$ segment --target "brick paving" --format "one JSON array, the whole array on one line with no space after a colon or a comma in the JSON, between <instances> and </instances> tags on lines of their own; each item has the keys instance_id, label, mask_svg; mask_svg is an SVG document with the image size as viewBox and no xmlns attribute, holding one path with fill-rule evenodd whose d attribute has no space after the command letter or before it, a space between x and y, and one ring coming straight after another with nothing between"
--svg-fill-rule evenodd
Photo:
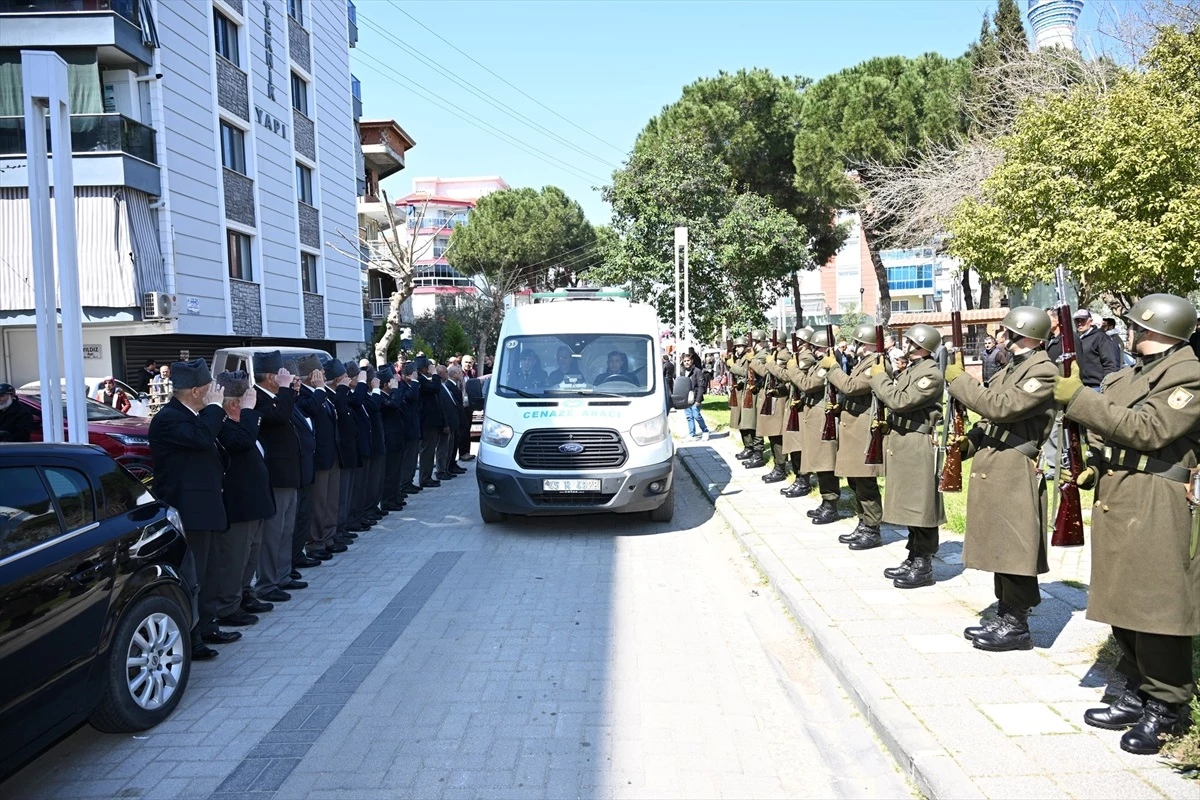
<instances>
[{"instance_id":1,"label":"brick paving","mask_svg":"<svg viewBox=\"0 0 1200 800\"><path fill-rule=\"evenodd\" d=\"M484 526L479 519L472 475L420 495L332 562L305 573L310 584L209 662L194 665L187 693L176 713L158 728L133 736L104 735L84 726L1 785L3 798L246 798L553 797L907 797L911 790L815 652L805 643L704 497L681 471L675 522L655 525L640 517L584 517Z\"/></svg>"},{"instance_id":2,"label":"brick paving","mask_svg":"<svg viewBox=\"0 0 1200 800\"><path fill-rule=\"evenodd\" d=\"M885 547L854 554L836 540L855 526L853 519L825 526L812 526L803 513L820 503L816 494L790 501L759 479L766 470L745 470L733 457L736 448L729 437L683 444L680 457L791 609L860 708L924 795L938 797L1190 798L1200 796L1196 782L1184 780L1158 759L1130 755L1119 749L1119 733L1096 730L1082 723L1082 710L1097 705L1108 686L1124 682L1096 658L1110 628L1085 619L1091 548L1050 548L1050 573L1041 577L1042 601L1029 620L1036 648L1031 651L991 654L975 649L961 634L994 600L992 575L962 568L961 537L943 532L934 587L905 591L894 589L881 571L905 558L905 530L884 526ZM676 437L682 439L686 430L683 419L671 420Z\"/></svg>"}]
</instances>

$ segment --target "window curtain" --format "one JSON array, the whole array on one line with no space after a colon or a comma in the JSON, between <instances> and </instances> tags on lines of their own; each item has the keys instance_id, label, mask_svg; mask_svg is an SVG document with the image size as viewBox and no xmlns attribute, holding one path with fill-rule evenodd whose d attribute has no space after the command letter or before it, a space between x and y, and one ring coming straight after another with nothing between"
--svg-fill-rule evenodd
<instances>
[{"instance_id":1,"label":"window curtain","mask_svg":"<svg viewBox=\"0 0 1200 800\"><path fill-rule=\"evenodd\" d=\"M24 114L22 91L22 79L21 72L20 51L13 49L2 49L0 53L0 116L20 116Z\"/></svg>"},{"instance_id":2,"label":"window curtain","mask_svg":"<svg viewBox=\"0 0 1200 800\"><path fill-rule=\"evenodd\" d=\"M68 91L71 114L103 114L103 108L97 50L87 48L65 48L55 52L67 63ZM0 116L18 116L24 114L22 77L20 51L13 49L2 49L0 53Z\"/></svg>"}]
</instances>

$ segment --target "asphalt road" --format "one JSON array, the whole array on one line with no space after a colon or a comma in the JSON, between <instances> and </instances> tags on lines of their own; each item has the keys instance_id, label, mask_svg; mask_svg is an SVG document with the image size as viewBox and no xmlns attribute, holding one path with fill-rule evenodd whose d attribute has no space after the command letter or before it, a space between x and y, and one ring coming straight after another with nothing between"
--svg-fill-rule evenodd
<instances>
[{"instance_id":1,"label":"asphalt road","mask_svg":"<svg viewBox=\"0 0 1200 800\"><path fill-rule=\"evenodd\" d=\"M524 520L484 527L478 516L473 474L426 491L332 562L308 572L310 587L268 615L214 661L195 665L184 702L167 723L137 736L102 735L84 726L0 786L3 798L268 798L531 797L908 797L911 789L723 526L712 516L712 507L681 470L674 523L657 525L637 516Z\"/></svg>"}]
</instances>

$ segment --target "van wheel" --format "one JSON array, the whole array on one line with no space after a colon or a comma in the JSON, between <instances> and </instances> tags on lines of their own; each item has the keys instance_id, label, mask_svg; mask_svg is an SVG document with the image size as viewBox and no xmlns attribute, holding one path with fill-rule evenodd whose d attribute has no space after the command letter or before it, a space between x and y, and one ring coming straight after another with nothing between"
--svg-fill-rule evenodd
<instances>
[{"instance_id":1,"label":"van wheel","mask_svg":"<svg viewBox=\"0 0 1200 800\"><path fill-rule=\"evenodd\" d=\"M668 522L672 521L674 513L674 490L673 486L668 492L662 504L649 512L650 520L654 522Z\"/></svg>"},{"instance_id":2,"label":"van wheel","mask_svg":"<svg viewBox=\"0 0 1200 800\"><path fill-rule=\"evenodd\" d=\"M481 496L479 499L479 509L481 518L485 524L491 524L502 523L506 520L507 515L494 509L486 503Z\"/></svg>"},{"instance_id":3,"label":"van wheel","mask_svg":"<svg viewBox=\"0 0 1200 800\"><path fill-rule=\"evenodd\" d=\"M180 702L189 679L191 660L191 641L184 613L174 601L164 596L148 595L136 601L119 622L109 657L104 697L89 721L98 730L109 733L135 732L151 728L166 719Z\"/></svg>"}]
</instances>

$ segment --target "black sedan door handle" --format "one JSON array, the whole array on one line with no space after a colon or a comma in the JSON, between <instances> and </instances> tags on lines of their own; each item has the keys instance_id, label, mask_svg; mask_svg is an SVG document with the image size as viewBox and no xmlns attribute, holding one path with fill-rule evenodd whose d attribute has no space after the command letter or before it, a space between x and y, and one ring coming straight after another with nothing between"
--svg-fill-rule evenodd
<instances>
[{"instance_id":1,"label":"black sedan door handle","mask_svg":"<svg viewBox=\"0 0 1200 800\"><path fill-rule=\"evenodd\" d=\"M69 580L78 584L85 584L95 580L104 568L104 563L95 563L82 566L69 576Z\"/></svg>"}]
</instances>

